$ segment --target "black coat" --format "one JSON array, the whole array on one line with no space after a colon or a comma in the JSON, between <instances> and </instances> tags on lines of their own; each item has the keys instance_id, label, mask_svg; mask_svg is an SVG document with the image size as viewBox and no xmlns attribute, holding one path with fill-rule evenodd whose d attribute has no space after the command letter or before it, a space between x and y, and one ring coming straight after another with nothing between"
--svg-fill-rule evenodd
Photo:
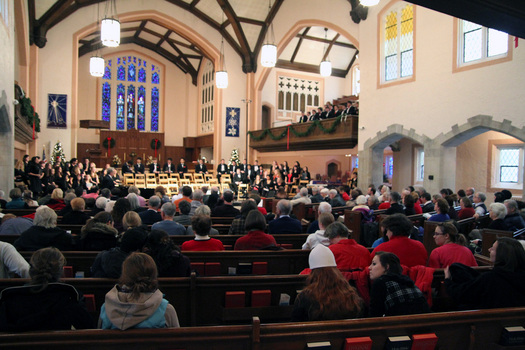
<instances>
[{"instance_id":1,"label":"black coat","mask_svg":"<svg viewBox=\"0 0 525 350\"><path fill-rule=\"evenodd\" d=\"M12 244L20 251L35 251L42 248L51 247L55 247L62 251L67 251L72 249L72 236L65 231L57 227L51 228L46 228L42 226L33 226L22 233L18 239Z\"/></svg>"}]
</instances>

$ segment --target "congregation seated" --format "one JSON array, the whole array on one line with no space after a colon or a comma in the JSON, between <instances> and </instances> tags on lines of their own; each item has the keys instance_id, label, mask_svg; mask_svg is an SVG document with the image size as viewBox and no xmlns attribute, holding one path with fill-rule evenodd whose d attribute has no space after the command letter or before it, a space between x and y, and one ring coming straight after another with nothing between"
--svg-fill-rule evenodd
<instances>
[{"instance_id":1,"label":"congregation seated","mask_svg":"<svg viewBox=\"0 0 525 350\"><path fill-rule=\"evenodd\" d=\"M317 208L318 214L320 215L323 213L331 213L332 211L332 207L328 202L324 201L322 201ZM313 233L320 229L319 225L318 220L313 220L309 225L307 229L307 233Z\"/></svg>"},{"instance_id":2,"label":"congregation seated","mask_svg":"<svg viewBox=\"0 0 525 350\"><path fill-rule=\"evenodd\" d=\"M489 229L506 231L508 228L504 220L507 214L507 210L504 204L500 203L492 203L489 207L489 216L492 221L491 222L488 227Z\"/></svg>"},{"instance_id":3,"label":"congregation seated","mask_svg":"<svg viewBox=\"0 0 525 350\"><path fill-rule=\"evenodd\" d=\"M434 205L432 201L431 200L431 195L427 192L423 192L420 196L421 207L422 209L422 213L428 213L434 211Z\"/></svg>"},{"instance_id":4,"label":"congregation seated","mask_svg":"<svg viewBox=\"0 0 525 350\"><path fill-rule=\"evenodd\" d=\"M389 240L378 245L372 252L372 257L374 257L377 252L381 251L392 252L398 257L401 262L401 264L410 267L418 265L426 265L428 255L427 251L421 242L409 238L413 228L412 222L403 214L393 214L381 221L381 225L388 239Z\"/></svg>"},{"instance_id":5,"label":"congregation seated","mask_svg":"<svg viewBox=\"0 0 525 350\"><path fill-rule=\"evenodd\" d=\"M343 224L339 222L334 222L327 226L325 234L328 238L330 243L329 248L332 252L335 258L338 269L342 271L351 271L359 269L364 269L370 265L371 259L370 253L367 248L359 244L353 239L349 237L348 228Z\"/></svg>"},{"instance_id":6,"label":"congregation seated","mask_svg":"<svg viewBox=\"0 0 525 350\"><path fill-rule=\"evenodd\" d=\"M461 263L467 266L478 266L478 265L471 250L466 247L466 238L461 234L459 234L455 226L449 222L444 222L437 225L434 232L434 239L437 246L431 253L428 262L428 266L434 268L444 268L454 263Z\"/></svg>"},{"instance_id":7,"label":"congregation seated","mask_svg":"<svg viewBox=\"0 0 525 350\"><path fill-rule=\"evenodd\" d=\"M292 211L292 207L290 201L283 199L277 203L276 208L276 215L277 219L270 221L268 225L268 233L272 235L275 234L298 234L302 233L301 221L291 218L290 215Z\"/></svg>"},{"instance_id":8,"label":"congregation seated","mask_svg":"<svg viewBox=\"0 0 525 350\"><path fill-rule=\"evenodd\" d=\"M143 228L133 228L124 232L119 246L99 253L96 257L91 268L91 277L110 278L116 279L120 277L122 269L122 264L128 255L132 253L132 252L141 251L145 243L148 233Z\"/></svg>"},{"instance_id":9,"label":"congregation seated","mask_svg":"<svg viewBox=\"0 0 525 350\"><path fill-rule=\"evenodd\" d=\"M65 206L61 209L57 211L57 215L59 216L63 216L67 214L72 211L71 202L72 200L76 198L76 196L72 189L70 189L65 193L64 198L64 202Z\"/></svg>"},{"instance_id":10,"label":"congregation seated","mask_svg":"<svg viewBox=\"0 0 525 350\"><path fill-rule=\"evenodd\" d=\"M209 207L205 205L202 205L197 208L194 216L197 215L201 215L206 216L211 218L211 211ZM186 228L186 232L185 235L192 236L196 235L195 234L191 224L192 224L191 217L190 218L190 225ZM209 231L205 234L210 235L217 235L219 234L218 230L210 226L210 227Z\"/></svg>"},{"instance_id":11,"label":"congregation seated","mask_svg":"<svg viewBox=\"0 0 525 350\"><path fill-rule=\"evenodd\" d=\"M320 194L320 191L318 187L316 186L314 187L312 187L312 196L310 197L311 203L320 203L324 201L324 197Z\"/></svg>"},{"instance_id":12,"label":"congregation seated","mask_svg":"<svg viewBox=\"0 0 525 350\"><path fill-rule=\"evenodd\" d=\"M126 198L118 198L115 202L111 201L106 204L106 211L108 211L108 206L113 203L113 207L109 210L111 213L113 218L114 226L117 230L120 233L124 231L123 222L123 216L131 210L131 206L129 200Z\"/></svg>"},{"instance_id":13,"label":"congregation seated","mask_svg":"<svg viewBox=\"0 0 525 350\"><path fill-rule=\"evenodd\" d=\"M77 197L71 201L71 205L72 211L64 215L61 222L62 224L75 225L85 225L86 223L91 217L90 215L84 212L85 208L85 202L83 198L79 198Z\"/></svg>"},{"instance_id":14,"label":"congregation seated","mask_svg":"<svg viewBox=\"0 0 525 350\"><path fill-rule=\"evenodd\" d=\"M508 230L512 231L516 231L525 228L525 221L521 215L520 216L518 205L516 201L511 199L504 200L504 204L507 209L507 214L504 219L506 225Z\"/></svg>"},{"instance_id":15,"label":"congregation seated","mask_svg":"<svg viewBox=\"0 0 525 350\"><path fill-rule=\"evenodd\" d=\"M107 250L116 247L118 232L113 226L113 220L111 214L106 212L100 212L91 219L87 221L86 225L81 228L80 248L85 251L98 251Z\"/></svg>"},{"instance_id":16,"label":"congregation seated","mask_svg":"<svg viewBox=\"0 0 525 350\"><path fill-rule=\"evenodd\" d=\"M57 227L57 215L55 211L46 206L40 206L36 211L32 226L21 234L19 238L14 242L14 246L20 251L35 251L39 249L52 246L62 250L71 250L72 246L72 236L64 230Z\"/></svg>"},{"instance_id":17,"label":"congregation seated","mask_svg":"<svg viewBox=\"0 0 525 350\"><path fill-rule=\"evenodd\" d=\"M308 321L335 320L352 318L356 318L362 315L364 307L363 301L357 292L355 288L351 286L338 269L336 263L335 259L331 251L323 245L319 243L311 252L309 256L309 266L311 270L306 282L306 286L297 297L294 303L294 308L292 314L292 321L301 322Z\"/></svg>"},{"instance_id":18,"label":"congregation seated","mask_svg":"<svg viewBox=\"0 0 525 350\"><path fill-rule=\"evenodd\" d=\"M17 217L16 215L8 213L3 216L0 227L0 235L18 235L30 228L33 224L33 221L29 218L21 217Z\"/></svg>"},{"instance_id":19,"label":"congregation seated","mask_svg":"<svg viewBox=\"0 0 525 350\"><path fill-rule=\"evenodd\" d=\"M184 242L181 246L181 251L221 251L225 249L221 241L217 239L209 237L209 233L211 228L211 220L210 216L196 214L191 218L193 231L195 234L195 239Z\"/></svg>"},{"instance_id":20,"label":"congregation seated","mask_svg":"<svg viewBox=\"0 0 525 350\"><path fill-rule=\"evenodd\" d=\"M16 277L29 278L29 269L30 267L27 261L21 255L14 246L9 243L0 241L0 278L7 278Z\"/></svg>"},{"instance_id":21,"label":"congregation seated","mask_svg":"<svg viewBox=\"0 0 525 350\"><path fill-rule=\"evenodd\" d=\"M245 230L245 223L246 217L250 211L258 209L256 204L253 199L248 199L241 204L241 208L240 212L241 214L240 218L237 218L232 221L228 234L233 235L244 235L246 231Z\"/></svg>"},{"instance_id":22,"label":"congregation seated","mask_svg":"<svg viewBox=\"0 0 525 350\"><path fill-rule=\"evenodd\" d=\"M525 306L525 251L522 245L518 240L506 237L497 239L489 250L490 260L494 265L493 269L482 274L462 264L456 263L445 269L445 284L447 292L456 302L460 309L481 309Z\"/></svg>"},{"instance_id":23,"label":"congregation seated","mask_svg":"<svg viewBox=\"0 0 525 350\"><path fill-rule=\"evenodd\" d=\"M140 196L140 190L137 186L133 185L128 188L128 195L132 193L136 195L139 201L139 206L141 207L145 207L146 205L146 201L144 197Z\"/></svg>"},{"instance_id":24,"label":"congregation seated","mask_svg":"<svg viewBox=\"0 0 525 350\"><path fill-rule=\"evenodd\" d=\"M179 210L179 206L181 202L185 201L189 203L191 203L192 188L189 186L183 186L181 191L182 197L176 199L175 195L172 199L173 202L178 210Z\"/></svg>"},{"instance_id":25,"label":"congregation seated","mask_svg":"<svg viewBox=\"0 0 525 350\"><path fill-rule=\"evenodd\" d=\"M129 255L122 264L122 273L119 277L119 283L112 288L105 296L105 302L101 308L99 323L99 328L106 329L116 329L125 330L135 328L173 328L180 327L176 311L172 305L163 297L163 293L158 289L157 268L154 261L149 255L137 252Z\"/></svg>"},{"instance_id":26,"label":"congregation seated","mask_svg":"<svg viewBox=\"0 0 525 350\"><path fill-rule=\"evenodd\" d=\"M149 198L148 203L148 210L138 213L144 225L152 225L162 220L162 216L158 211L161 205L161 199L156 195L154 195Z\"/></svg>"},{"instance_id":27,"label":"congregation seated","mask_svg":"<svg viewBox=\"0 0 525 350\"><path fill-rule=\"evenodd\" d=\"M342 197L336 189L331 189L329 192L330 203L332 207L338 207L345 206L346 204Z\"/></svg>"},{"instance_id":28,"label":"congregation seated","mask_svg":"<svg viewBox=\"0 0 525 350\"><path fill-rule=\"evenodd\" d=\"M162 204L160 215L161 213L162 221L156 223L152 225L152 230L162 230L168 233L168 235L186 235L186 228L182 225L172 220L175 215L176 208L175 210L175 205L170 202Z\"/></svg>"},{"instance_id":29,"label":"congregation seated","mask_svg":"<svg viewBox=\"0 0 525 350\"><path fill-rule=\"evenodd\" d=\"M222 196L223 204L217 206L213 209L212 214L213 217L236 217L240 215L240 211L233 206L234 195L231 190L225 190Z\"/></svg>"},{"instance_id":30,"label":"congregation seated","mask_svg":"<svg viewBox=\"0 0 525 350\"><path fill-rule=\"evenodd\" d=\"M308 190L306 187L302 187L299 192L299 198L295 199L294 198L291 202L291 205L294 206L300 203L309 204L313 203L311 202L313 201L309 198L308 197Z\"/></svg>"},{"instance_id":31,"label":"congregation seated","mask_svg":"<svg viewBox=\"0 0 525 350\"><path fill-rule=\"evenodd\" d=\"M18 188L12 188L9 194L10 199L10 201L6 203L6 209L22 209L27 208L27 204L24 201L22 197L22 193L20 189Z\"/></svg>"},{"instance_id":32,"label":"congregation seated","mask_svg":"<svg viewBox=\"0 0 525 350\"><path fill-rule=\"evenodd\" d=\"M395 213L405 214L404 208L402 204L400 204L401 200L401 196L398 192L394 191L393 191L391 192L390 193L390 205L388 209L386 210L385 214L388 215L397 214ZM381 205L380 208L381 210Z\"/></svg>"},{"instance_id":33,"label":"congregation seated","mask_svg":"<svg viewBox=\"0 0 525 350\"><path fill-rule=\"evenodd\" d=\"M157 267L159 277L188 277L191 273L190 259L182 254L179 247L177 247L166 232L162 230L152 229L147 238L144 246L143 251L153 258Z\"/></svg>"},{"instance_id":34,"label":"congregation seated","mask_svg":"<svg viewBox=\"0 0 525 350\"><path fill-rule=\"evenodd\" d=\"M19 332L30 331L53 330L89 329L94 327L93 320L81 303L79 292L71 285L60 283L60 279L65 263L65 258L57 248L47 247L36 251L32 256L30 262L31 266L29 272L31 280L27 286L13 287L4 289L0 295L0 331Z\"/></svg>"},{"instance_id":35,"label":"congregation seated","mask_svg":"<svg viewBox=\"0 0 525 350\"><path fill-rule=\"evenodd\" d=\"M130 204L130 210L134 211L138 213L148 210L146 209L148 208L140 206L140 203L138 197L135 193L129 193L126 197Z\"/></svg>"},{"instance_id":36,"label":"congregation seated","mask_svg":"<svg viewBox=\"0 0 525 350\"><path fill-rule=\"evenodd\" d=\"M450 208L448 203L447 202L444 198L439 198L436 202L434 208L436 210L436 214L432 215L428 218L428 221L435 222L444 222L450 220L450 216L448 215L449 209Z\"/></svg>"},{"instance_id":37,"label":"congregation seated","mask_svg":"<svg viewBox=\"0 0 525 350\"><path fill-rule=\"evenodd\" d=\"M195 212L198 208L199 207L203 205L203 200L204 194L202 190L198 189L194 191L192 196L192 200L190 204L191 205L191 209L189 215L190 217L196 214L195 213Z\"/></svg>"},{"instance_id":38,"label":"congregation seated","mask_svg":"<svg viewBox=\"0 0 525 350\"><path fill-rule=\"evenodd\" d=\"M475 212L475 211L469 198L465 196L460 199L460 206L461 208L458 213L457 218L459 220L461 220L469 218L474 216Z\"/></svg>"},{"instance_id":39,"label":"congregation seated","mask_svg":"<svg viewBox=\"0 0 525 350\"><path fill-rule=\"evenodd\" d=\"M191 218L189 214L191 210L191 206L190 202L184 201L183 201L179 203L179 207L180 215L174 216L173 221L182 225L191 225Z\"/></svg>"},{"instance_id":40,"label":"congregation seated","mask_svg":"<svg viewBox=\"0 0 525 350\"><path fill-rule=\"evenodd\" d=\"M379 251L374 257L369 268L371 284L370 298L369 317L375 317L405 315L426 313L430 312L429 306L423 294L410 278L402 274L403 270L401 266L400 260L394 253Z\"/></svg>"},{"instance_id":41,"label":"congregation seated","mask_svg":"<svg viewBox=\"0 0 525 350\"><path fill-rule=\"evenodd\" d=\"M249 250L270 249L275 248L277 244L274 237L272 235L264 233L266 226L266 221L262 213L255 209L253 209L246 215L245 228L246 235L237 239L234 246L234 250Z\"/></svg>"},{"instance_id":42,"label":"congregation seated","mask_svg":"<svg viewBox=\"0 0 525 350\"><path fill-rule=\"evenodd\" d=\"M334 217L331 212L325 212L321 213L316 221L318 225L319 229L313 233L310 234L305 242L302 246L302 250L307 250L315 248L319 243L326 246L330 246L330 242L329 238L325 234L325 229L331 224L335 221ZM325 204L329 206L328 202Z\"/></svg>"}]
</instances>

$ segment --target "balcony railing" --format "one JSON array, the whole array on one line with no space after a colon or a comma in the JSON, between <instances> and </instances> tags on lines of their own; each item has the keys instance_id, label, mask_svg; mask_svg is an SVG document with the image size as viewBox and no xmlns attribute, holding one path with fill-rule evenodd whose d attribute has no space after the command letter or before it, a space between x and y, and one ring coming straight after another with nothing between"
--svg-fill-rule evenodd
<instances>
[{"instance_id":1,"label":"balcony railing","mask_svg":"<svg viewBox=\"0 0 525 350\"><path fill-rule=\"evenodd\" d=\"M253 131L249 132L249 146L261 152L292 151L303 150L336 149L354 148L357 144L358 126L358 116L348 116L347 118L327 119L326 120L292 124L285 126Z\"/></svg>"}]
</instances>

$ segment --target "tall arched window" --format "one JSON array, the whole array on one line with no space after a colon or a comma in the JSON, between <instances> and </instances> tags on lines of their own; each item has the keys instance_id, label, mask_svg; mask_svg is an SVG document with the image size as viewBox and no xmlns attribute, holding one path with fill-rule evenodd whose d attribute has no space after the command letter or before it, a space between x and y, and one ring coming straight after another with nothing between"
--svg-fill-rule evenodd
<instances>
[{"instance_id":1,"label":"tall arched window","mask_svg":"<svg viewBox=\"0 0 525 350\"><path fill-rule=\"evenodd\" d=\"M213 108L214 100L214 67L211 61L207 60L202 74L201 89L201 133L208 133L214 131L214 112Z\"/></svg>"},{"instance_id":2,"label":"tall arched window","mask_svg":"<svg viewBox=\"0 0 525 350\"><path fill-rule=\"evenodd\" d=\"M360 93L360 70L359 65L355 65L352 69L352 93L353 95L358 96Z\"/></svg>"},{"instance_id":3,"label":"tall arched window","mask_svg":"<svg viewBox=\"0 0 525 350\"><path fill-rule=\"evenodd\" d=\"M408 78L413 75L414 63L413 57L414 45L414 5L400 2L395 5L386 11L386 13L382 18L381 58L381 83L387 83L396 80Z\"/></svg>"},{"instance_id":4,"label":"tall arched window","mask_svg":"<svg viewBox=\"0 0 525 350\"><path fill-rule=\"evenodd\" d=\"M160 65L150 59L134 55L118 55L105 59L105 73L102 79L102 96L101 115L103 120L110 122L110 129L122 131L133 129L155 132L159 131L159 120L160 116L159 103L162 88L160 84L162 72Z\"/></svg>"}]
</instances>

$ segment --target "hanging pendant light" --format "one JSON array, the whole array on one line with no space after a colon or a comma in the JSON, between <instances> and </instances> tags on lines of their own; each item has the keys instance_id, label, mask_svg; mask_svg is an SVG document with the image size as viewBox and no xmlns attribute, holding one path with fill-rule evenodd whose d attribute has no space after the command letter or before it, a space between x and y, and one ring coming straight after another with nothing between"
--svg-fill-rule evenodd
<instances>
[{"instance_id":1,"label":"hanging pendant light","mask_svg":"<svg viewBox=\"0 0 525 350\"><path fill-rule=\"evenodd\" d=\"M110 47L115 47L119 46L120 42L120 24L119 20L115 18L117 13L116 6L116 0L108 0L106 4L105 15L104 19L101 22L101 40L103 45Z\"/></svg>"},{"instance_id":2,"label":"hanging pendant light","mask_svg":"<svg viewBox=\"0 0 525 350\"><path fill-rule=\"evenodd\" d=\"M99 56L98 57L98 52L96 55L91 57L90 60L90 74L95 77L102 77L104 74L105 63L103 58Z\"/></svg>"},{"instance_id":3,"label":"hanging pendant light","mask_svg":"<svg viewBox=\"0 0 525 350\"><path fill-rule=\"evenodd\" d=\"M221 44L219 62L219 66L218 64L219 70L215 73L215 77L216 87L219 89L224 89L228 87L228 74L226 70L225 60L224 55L224 39L221 32ZM223 23L224 21L224 13L223 15Z\"/></svg>"},{"instance_id":4,"label":"hanging pendant light","mask_svg":"<svg viewBox=\"0 0 525 350\"><path fill-rule=\"evenodd\" d=\"M274 43L275 41L273 27L273 20L270 23L270 29L266 36L266 41L261 50L261 65L264 67L275 67L277 59L277 48ZM271 0L269 0L268 19L270 14L271 8Z\"/></svg>"},{"instance_id":5,"label":"hanging pendant light","mask_svg":"<svg viewBox=\"0 0 525 350\"><path fill-rule=\"evenodd\" d=\"M325 48L323 56L324 58L320 65L320 74L324 77L326 77L331 76L332 72L332 65L329 58L327 44L325 43ZM327 28L325 28L325 42L327 41Z\"/></svg>"},{"instance_id":6,"label":"hanging pendant light","mask_svg":"<svg viewBox=\"0 0 525 350\"><path fill-rule=\"evenodd\" d=\"M369 6L373 6L377 5L380 1L381 0L360 0L360 3L361 5L369 7Z\"/></svg>"}]
</instances>

